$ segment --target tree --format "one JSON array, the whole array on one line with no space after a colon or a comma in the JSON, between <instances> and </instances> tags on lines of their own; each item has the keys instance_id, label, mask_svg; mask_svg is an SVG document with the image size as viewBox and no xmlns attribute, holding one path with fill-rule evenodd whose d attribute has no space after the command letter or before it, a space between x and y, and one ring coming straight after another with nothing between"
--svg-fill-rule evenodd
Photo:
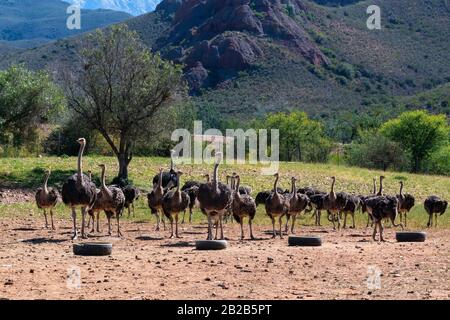
<instances>
[{"instance_id":1,"label":"tree","mask_svg":"<svg viewBox=\"0 0 450 320\"><path fill-rule=\"evenodd\" d=\"M387 122L381 127L380 132L385 136L394 141L398 142L404 150L411 154L411 166L413 172L419 172L422 168L422 163L430 154L441 146L449 141L449 128L445 115L431 115L421 109L416 111L406 112L402 114L397 118Z\"/></svg>"},{"instance_id":2,"label":"tree","mask_svg":"<svg viewBox=\"0 0 450 320\"><path fill-rule=\"evenodd\" d=\"M49 75L45 71L34 72L30 71L19 65L15 65L6 70L0 72L0 139L2 143L7 143L12 141L14 146L18 147L28 142L33 141L39 125L46 121L51 114L60 111L64 104L64 98L61 92L50 79Z\"/></svg>"},{"instance_id":3,"label":"tree","mask_svg":"<svg viewBox=\"0 0 450 320\"><path fill-rule=\"evenodd\" d=\"M369 130L365 131L359 132L360 137L358 142L354 142L347 146L345 152L345 160L349 165L370 168L380 169L385 171L390 168L398 170L404 170L407 166L408 160L407 156L401 147L399 143L392 141L374 130Z\"/></svg>"},{"instance_id":4,"label":"tree","mask_svg":"<svg viewBox=\"0 0 450 320\"><path fill-rule=\"evenodd\" d=\"M126 25L116 25L105 31L99 30L89 36L82 46L80 53L82 66L68 73L63 71L63 81L68 98L68 105L79 114L94 129L98 130L108 143L118 160L119 166L119 183L128 183L128 167L132 159L134 147L139 140L150 139L156 133L164 129L164 122L155 120L162 114L168 111L179 92L182 74L181 67L163 60L158 54L154 54L142 44L136 32L129 30Z\"/></svg>"},{"instance_id":5,"label":"tree","mask_svg":"<svg viewBox=\"0 0 450 320\"><path fill-rule=\"evenodd\" d=\"M309 119L306 113L298 111L288 113L276 113L268 115L261 125L261 127L269 129L278 129L280 134L280 156L287 161L293 161L295 158L299 161L307 161L322 162L327 161L331 145L325 136L323 126L320 122Z\"/></svg>"}]
</instances>

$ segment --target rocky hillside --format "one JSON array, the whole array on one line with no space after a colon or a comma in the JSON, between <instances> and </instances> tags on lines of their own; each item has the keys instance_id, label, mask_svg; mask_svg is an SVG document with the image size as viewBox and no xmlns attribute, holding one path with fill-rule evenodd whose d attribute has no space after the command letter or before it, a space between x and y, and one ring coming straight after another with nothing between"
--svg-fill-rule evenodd
<instances>
[{"instance_id":1,"label":"rocky hillside","mask_svg":"<svg viewBox=\"0 0 450 320\"><path fill-rule=\"evenodd\" d=\"M275 111L297 109L305 110L312 115L327 120L344 111L367 112L379 106L392 109L393 114L398 107L397 101L405 101L399 97L419 94L450 82L450 71L447 67L450 60L450 43L449 39L450 7L442 0L381 0L365 1L251 0L163 0L154 12L137 17L127 22L153 51L160 51L165 57L185 66L185 76L190 85L195 102L200 109L217 111L221 116L242 120ZM78 44L74 39L61 41L17 55L0 63L0 67L17 61L26 63L35 68L45 67L61 59L69 59ZM366 26L368 4L378 4L382 10L382 30L369 30ZM443 101L436 97L438 91L433 91L433 105L442 106L438 111L448 112ZM346 4L341 7L334 7L338 4Z\"/></svg>"},{"instance_id":2,"label":"rocky hillside","mask_svg":"<svg viewBox=\"0 0 450 320\"><path fill-rule=\"evenodd\" d=\"M87 9L108 9L117 11L126 12L134 16L141 15L153 11L156 7L161 1L159 0L65 0L66 2L73 3L77 3L81 4L81 7Z\"/></svg>"}]
</instances>

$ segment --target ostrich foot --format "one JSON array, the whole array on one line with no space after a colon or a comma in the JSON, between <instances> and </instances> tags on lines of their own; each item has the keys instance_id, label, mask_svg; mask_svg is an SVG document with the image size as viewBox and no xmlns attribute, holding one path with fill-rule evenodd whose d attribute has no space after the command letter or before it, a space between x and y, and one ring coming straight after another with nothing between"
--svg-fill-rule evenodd
<instances>
[{"instance_id":1,"label":"ostrich foot","mask_svg":"<svg viewBox=\"0 0 450 320\"><path fill-rule=\"evenodd\" d=\"M177 235L176 236L177 239L182 239L184 237Z\"/></svg>"}]
</instances>

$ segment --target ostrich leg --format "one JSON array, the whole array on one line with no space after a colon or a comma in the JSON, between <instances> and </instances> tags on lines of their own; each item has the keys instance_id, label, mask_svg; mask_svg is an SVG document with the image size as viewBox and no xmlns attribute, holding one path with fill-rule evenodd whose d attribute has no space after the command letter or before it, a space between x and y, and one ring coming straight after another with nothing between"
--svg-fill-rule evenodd
<instances>
[{"instance_id":1,"label":"ostrich leg","mask_svg":"<svg viewBox=\"0 0 450 320\"><path fill-rule=\"evenodd\" d=\"M72 216L73 226L73 230L74 234L73 235L72 240L76 240L78 237L76 221L76 212L75 208L72 208Z\"/></svg>"},{"instance_id":2,"label":"ostrich leg","mask_svg":"<svg viewBox=\"0 0 450 320\"><path fill-rule=\"evenodd\" d=\"M82 216L82 220L81 231L82 237L83 239L87 239L87 234L86 236L85 229L86 215L87 211L85 207L81 209Z\"/></svg>"},{"instance_id":3,"label":"ostrich leg","mask_svg":"<svg viewBox=\"0 0 450 320\"><path fill-rule=\"evenodd\" d=\"M289 227L288 226L290 218L290 215L287 215L287 218L285 226L285 231L287 234Z\"/></svg>"},{"instance_id":4,"label":"ostrich leg","mask_svg":"<svg viewBox=\"0 0 450 320\"><path fill-rule=\"evenodd\" d=\"M255 238L253 234L252 225L252 219L249 219L249 223L250 235L251 240L255 240Z\"/></svg>"},{"instance_id":5,"label":"ostrich leg","mask_svg":"<svg viewBox=\"0 0 450 320\"><path fill-rule=\"evenodd\" d=\"M385 242L384 238L383 237L383 227L381 219L378 223L380 232L380 242Z\"/></svg>"},{"instance_id":6,"label":"ostrich leg","mask_svg":"<svg viewBox=\"0 0 450 320\"><path fill-rule=\"evenodd\" d=\"M111 226L111 216L108 212L107 214L108 226L108 235L110 236L112 235Z\"/></svg>"},{"instance_id":7,"label":"ostrich leg","mask_svg":"<svg viewBox=\"0 0 450 320\"><path fill-rule=\"evenodd\" d=\"M295 229L296 215L294 215L292 219L291 233L294 234L295 234L294 227Z\"/></svg>"},{"instance_id":8,"label":"ostrich leg","mask_svg":"<svg viewBox=\"0 0 450 320\"><path fill-rule=\"evenodd\" d=\"M244 240L244 234L243 225L243 221L242 217L240 221L241 235L241 240Z\"/></svg>"},{"instance_id":9,"label":"ostrich leg","mask_svg":"<svg viewBox=\"0 0 450 320\"><path fill-rule=\"evenodd\" d=\"M279 218L279 225L280 239L283 239L282 228L282 214Z\"/></svg>"},{"instance_id":10,"label":"ostrich leg","mask_svg":"<svg viewBox=\"0 0 450 320\"><path fill-rule=\"evenodd\" d=\"M53 210L54 209L50 209L51 223L52 230L56 230L56 229L54 225Z\"/></svg>"},{"instance_id":11,"label":"ostrich leg","mask_svg":"<svg viewBox=\"0 0 450 320\"><path fill-rule=\"evenodd\" d=\"M210 214L208 212L207 216L208 222L208 235L206 240L212 240L212 223Z\"/></svg>"},{"instance_id":12,"label":"ostrich leg","mask_svg":"<svg viewBox=\"0 0 450 320\"><path fill-rule=\"evenodd\" d=\"M45 228L48 229L48 222L46 210L44 208L43 212L44 210L45 224Z\"/></svg>"},{"instance_id":13,"label":"ostrich leg","mask_svg":"<svg viewBox=\"0 0 450 320\"><path fill-rule=\"evenodd\" d=\"M272 223L273 229L273 234L272 238L274 239L276 238L275 225L275 219L271 216Z\"/></svg>"},{"instance_id":14,"label":"ostrich leg","mask_svg":"<svg viewBox=\"0 0 450 320\"><path fill-rule=\"evenodd\" d=\"M224 240L224 236L223 223L223 216L221 215L219 215L219 221L221 232L221 240Z\"/></svg>"},{"instance_id":15,"label":"ostrich leg","mask_svg":"<svg viewBox=\"0 0 450 320\"><path fill-rule=\"evenodd\" d=\"M438 215L439 214L435 213L435 227L437 227L437 223Z\"/></svg>"},{"instance_id":16,"label":"ostrich leg","mask_svg":"<svg viewBox=\"0 0 450 320\"><path fill-rule=\"evenodd\" d=\"M181 238L183 237L179 236L178 228L179 220L178 212L175 217L175 221L176 225L175 226L175 230L176 238Z\"/></svg>"},{"instance_id":17,"label":"ostrich leg","mask_svg":"<svg viewBox=\"0 0 450 320\"><path fill-rule=\"evenodd\" d=\"M172 216L170 215L169 219L171 226L171 234L170 239L173 239L174 237L174 220Z\"/></svg>"},{"instance_id":18,"label":"ostrich leg","mask_svg":"<svg viewBox=\"0 0 450 320\"><path fill-rule=\"evenodd\" d=\"M117 229L118 233L118 237L123 237L123 236L120 229L120 214L118 213L116 213L117 225L118 231Z\"/></svg>"}]
</instances>

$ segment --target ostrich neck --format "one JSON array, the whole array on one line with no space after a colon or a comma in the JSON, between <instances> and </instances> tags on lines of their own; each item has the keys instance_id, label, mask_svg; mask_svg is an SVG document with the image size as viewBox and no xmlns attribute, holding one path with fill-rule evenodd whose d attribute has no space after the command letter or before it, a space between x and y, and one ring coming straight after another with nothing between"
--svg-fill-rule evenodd
<instances>
[{"instance_id":1,"label":"ostrich neck","mask_svg":"<svg viewBox=\"0 0 450 320\"><path fill-rule=\"evenodd\" d=\"M376 194L376 181L374 178L373 183L373 194Z\"/></svg>"},{"instance_id":2,"label":"ostrich neck","mask_svg":"<svg viewBox=\"0 0 450 320\"><path fill-rule=\"evenodd\" d=\"M278 194L278 188L277 190L278 186L279 176L276 176L276 178L274 184L274 192L277 196Z\"/></svg>"},{"instance_id":3,"label":"ostrich neck","mask_svg":"<svg viewBox=\"0 0 450 320\"><path fill-rule=\"evenodd\" d=\"M162 180L163 174L162 169L159 174L159 177L157 187L160 188L162 187Z\"/></svg>"},{"instance_id":4,"label":"ostrich neck","mask_svg":"<svg viewBox=\"0 0 450 320\"><path fill-rule=\"evenodd\" d=\"M170 166L171 169L169 170L173 171L174 167L173 154L171 154L171 168Z\"/></svg>"},{"instance_id":5,"label":"ostrich neck","mask_svg":"<svg viewBox=\"0 0 450 320\"><path fill-rule=\"evenodd\" d=\"M330 195L330 196L334 198L336 197L335 195L334 188L335 184L335 180L334 178L331 186Z\"/></svg>"},{"instance_id":6,"label":"ostrich neck","mask_svg":"<svg viewBox=\"0 0 450 320\"><path fill-rule=\"evenodd\" d=\"M241 197L239 192L240 184L240 177L235 179L237 179L237 181L235 191L235 196L236 200L240 202L241 201Z\"/></svg>"},{"instance_id":7,"label":"ostrich neck","mask_svg":"<svg viewBox=\"0 0 450 320\"><path fill-rule=\"evenodd\" d=\"M78 159L78 164L77 181L78 183L82 183L83 180L82 159L85 147L85 145L86 144L82 143L79 150Z\"/></svg>"},{"instance_id":8,"label":"ostrich neck","mask_svg":"<svg viewBox=\"0 0 450 320\"><path fill-rule=\"evenodd\" d=\"M383 180L384 179L380 178L380 185L378 195L380 196L382 195L383 187Z\"/></svg>"},{"instance_id":9,"label":"ostrich neck","mask_svg":"<svg viewBox=\"0 0 450 320\"><path fill-rule=\"evenodd\" d=\"M400 193L399 191L400 195L401 196L403 197L403 184L400 184Z\"/></svg>"},{"instance_id":10,"label":"ostrich neck","mask_svg":"<svg viewBox=\"0 0 450 320\"><path fill-rule=\"evenodd\" d=\"M297 189L296 182L294 179L292 182L292 191L294 198L297 198Z\"/></svg>"},{"instance_id":11,"label":"ostrich neck","mask_svg":"<svg viewBox=\"0 0 450 320\"><path fill-rule=\"evenodd\" d=\"M48 194L48 182L50 174L47 174L44 181L44 187L43 185L44 193L47 194Z\"/></svg>"},{"instance_id":12,"label":"ostrich neck","mask_svg":"<svg viewBox=\"0 0 450 320\"><path fill-rule=\"evenodd\" d=\"M220 164L216 163L214 168L213 179L214 190L218 193L218 169L219 165Z\"/></svg>"},{"instance_id":13,"label":"ostrich neck","mask_svg":"<svg viewBox=\"0 0 450 320\"><path fill-rule=\"evenodd\" d=\"M102 191L104 194L111 195L111 193L109 189L106 185L106 176L105 178L106 172L105 174L106 168L104 167L102 168L101 181L102 181L101 184Z\"/></svg>"},{"instance_id":14,"label":"ostrich neck","mask_svg":"<svg viewBox=\"0 0 450 320\"><path fill-rule=\"evenodd\" d=\"M180 175L177 175L177 187L175 192L175 196L177 197L179 202L181 203L182 199L180 189Z\"/></svg>"}]
</instances>

